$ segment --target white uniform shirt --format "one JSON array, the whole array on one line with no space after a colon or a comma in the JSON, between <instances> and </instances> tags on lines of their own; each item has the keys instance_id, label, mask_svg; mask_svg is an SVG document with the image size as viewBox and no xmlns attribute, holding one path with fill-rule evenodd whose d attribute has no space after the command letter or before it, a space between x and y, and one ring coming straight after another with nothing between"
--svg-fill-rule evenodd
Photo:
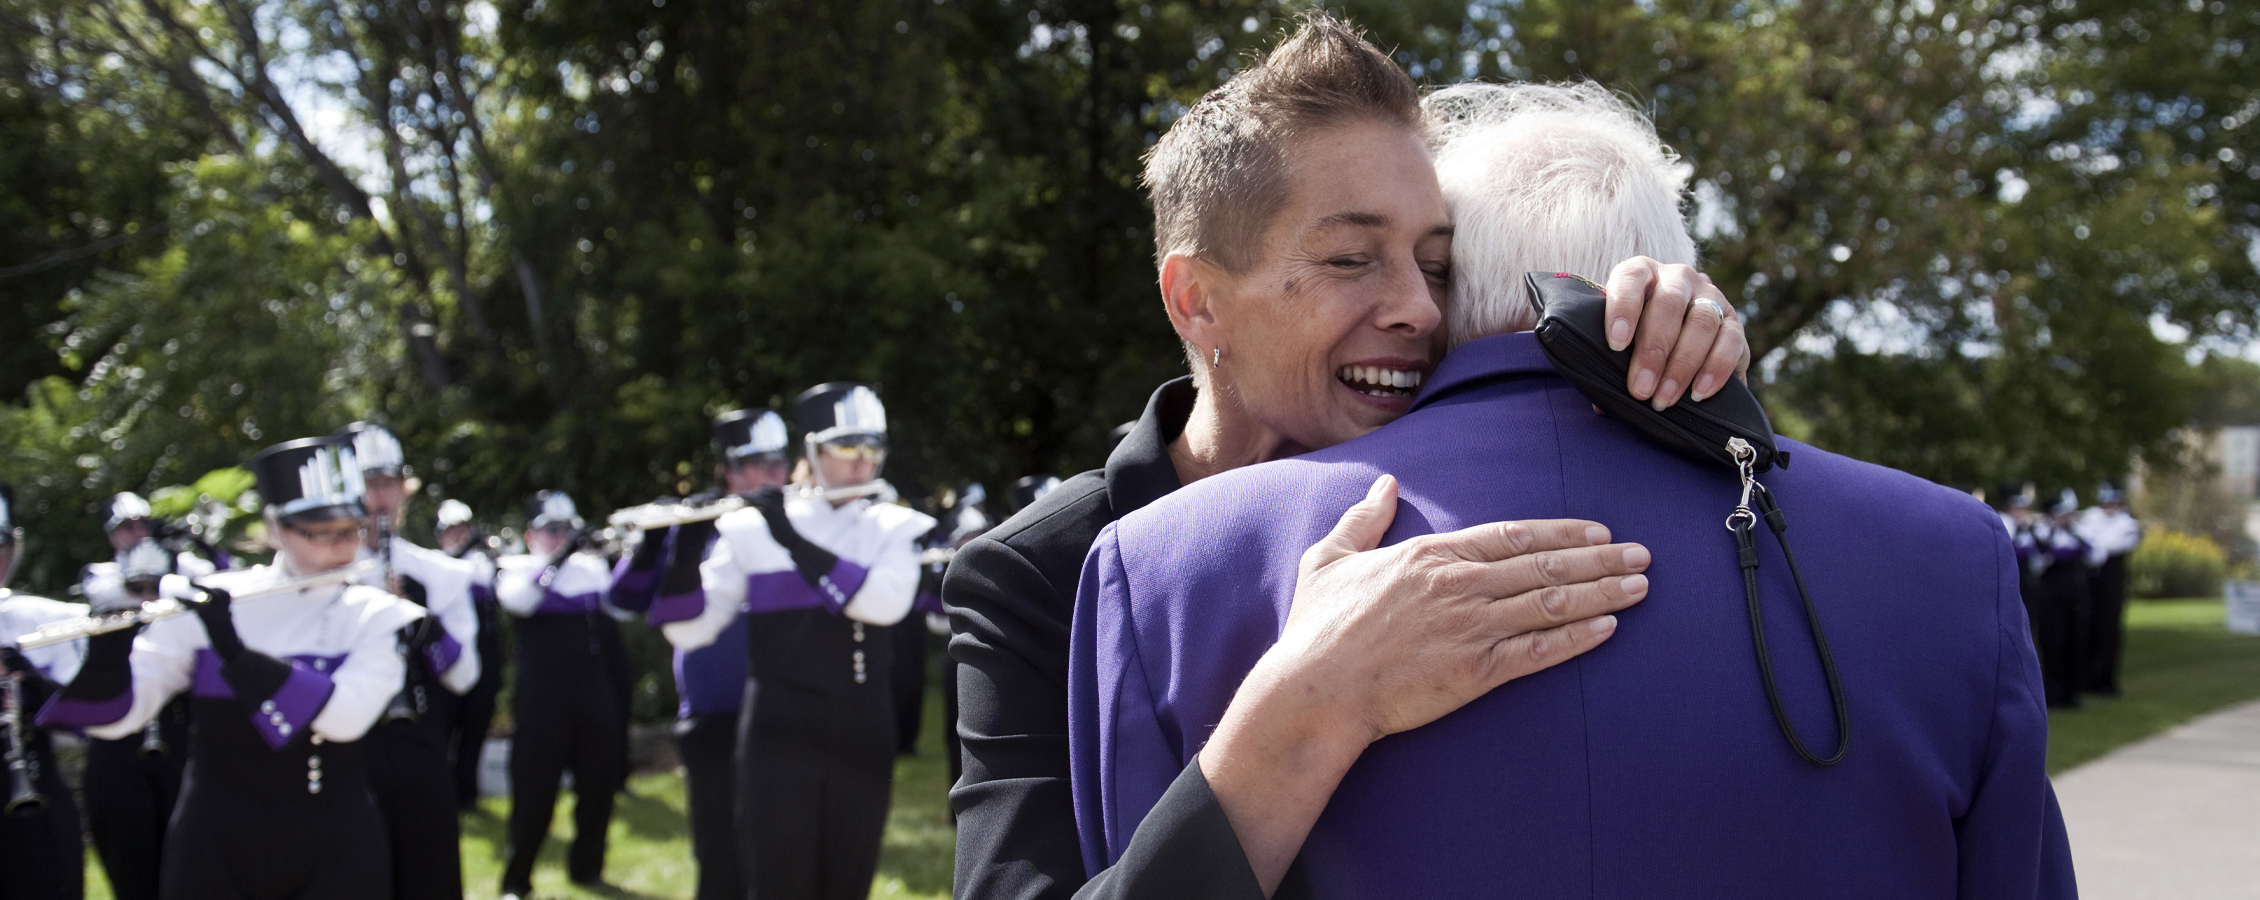
<instances>
[{"instance_id":1,"label":"white uniform shirt","mask_svg":"<svg viewBox=\"0 0 2260 900\"><path fill-rule=\"evenodd\" d=\"M507 556L497 561L498 572L494 579L497 602L512 614L523 617L539 614L579 614L600 609L616 618L621 616L605 602L612 574L602 557L592 552L575 552L558 566L555 574L546 585L540 580L551 559L547 555L521 554Z\"/></svg>"},{"instance_id":2,"label":"white uniform shirt","mask_svg":"<svg viewBox=\"0 0 2260 900\"><path fill-rule=\"evenodd\" d=\"M2142 529L2140 522L2123 509L2113 513L2098 507L2085 510L2075 524L2074 529L2090 546L2089 561L2091 565L2100 565L2110 557L2131 552L2140 544Z\"/></svg>"},{"instance_id":3,"label":"white uniform shirt","mask_svg":"<svg viewBox=\"0 0 2260 900\"><path fill-rule=\"evenodd\" d=\"M20 638L50 624L85 617L89 610L86 605L59 601L40 596L18 593L0 589L0 646L14 646ZM84 657L85 641L79 640L20 651L27 661L49 679L59 685L66 684L76 676ZM32 711L27 711L26 723Z\"/></svg>"},{"instance_id":4,"label":"white uniform shirt","mask_svg":"<svg viewBox=\"0 0 2260 900\"><path fill-rule=\"evenodd\" d=\"M790 495L785 502L786 513L796 532L815 545L865 570L865 579L841 611L851 621L891 626L904 618L913 604L920 574L918 540L935 525L932 518L907 507L860 498L835 508L826 500ZM748 580L755 576L795 570L790 554L772 538L767 523L758 510L747 508L727 514L717 522L718 540L700 570L706 606L697 617L664 625L661 630L676 647L691 651L711 644L747 602Z\"/></svg>"},{"instance_id":5,"label":"white uniform shirt","mask_svg":"<svg viewBox=\"0 0 2260 900\"><path fill-rule=\"evenodd\" d=\"M453 658L439 676L448 690L458 694L466 693L478 680L483 663L476 650L478 623L470 589L479 571L471 562L455 559L442 552L420 547L396 535L392 540L391 565L398 576L415 579L425 588L425 607L455 644L451 650L435 644L433 651ZM383 588L384 573L374 568L357 583ZM364 547L358 558L365 560L375 558L376 554Z\"/></svg>"},{"instance_id":6,"label":"white uniform shirt","mask_svg":"<svg viewBox=\"0 0 2260 900\"><path fill-rule=\"evenodd\" d=\"M396 632L426 614L417 606L382 590L358 585L334 585L243 601L230 609L235 629L247 649L288 661L294 655L318 658L311 667L330 680L333 690L309 724L315 735L328 740L346 742L361 739L404 685L405 671ZM123 717L106 724L90 724L86 733L102 739L120 739L141 730L173 697L190 689L197 673L199 651L210 649L205 627L194 614L184 614L148 625L133 642L131 705ZM204 582L239 595L284 580L285 574L276 564L210 575Z\"/></svg>"}]
</instances>

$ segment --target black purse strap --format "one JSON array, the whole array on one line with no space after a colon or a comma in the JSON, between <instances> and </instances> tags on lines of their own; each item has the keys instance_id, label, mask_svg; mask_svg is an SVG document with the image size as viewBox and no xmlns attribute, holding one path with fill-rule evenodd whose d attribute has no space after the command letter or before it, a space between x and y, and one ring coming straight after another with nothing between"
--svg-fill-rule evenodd
<instances>
[{"instance_id":1,"label":"black purse strap","mask_svg":"<svg viewBox=\"0 0 2260 900\"><path fill-rule=\"evenodd\" d=\"M1743 489L1741 501L1725 522L1736 542L1753 642L1763 686L1775 720L1796 754L1814 766L1831 766L1845 758L1849 743L1849 719L1838 671L1818 614L1786 538L1786 519L1770 492L1753 477L1748 446L1744 445L1736 451ZM1755 545L1754 526L1761 516L1752 509L1753 498L1781 550L1789 568L1819 655L1836 722L1837 738L1835 750L1826 757L1817 756L1801 738L1786 711L1774 673L1759 596L1757 574L1760 559Z\"/></svg>"}]
</instances>

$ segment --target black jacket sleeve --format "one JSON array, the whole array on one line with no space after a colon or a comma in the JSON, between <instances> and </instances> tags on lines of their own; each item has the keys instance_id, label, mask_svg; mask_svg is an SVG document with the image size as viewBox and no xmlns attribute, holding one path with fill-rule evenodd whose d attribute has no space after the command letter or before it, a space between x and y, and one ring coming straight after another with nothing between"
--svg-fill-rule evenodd
<instances>
[{"instance_id":1,"label":"black jacket sleeve","mask_svg":"<svg viewBox=\"0 0 2260 900\"><path fill-rule=\"evenodd\" d=\"M1120 863L1086 880L1072 805L1068 737L1067 665L1074 590L1085 554L1106 516L1072 516L1073 505L999 540L985 537L965 545L949 568L943 591L954 629L949 651L957 664L964 776L950 794L958 825L955 896L964 900L1031 900L1035 898L1133 898L1262 900L1263 894L1227 820L1195 764L1179 777L1138 829Z\"/></svg>"}]
</instances>

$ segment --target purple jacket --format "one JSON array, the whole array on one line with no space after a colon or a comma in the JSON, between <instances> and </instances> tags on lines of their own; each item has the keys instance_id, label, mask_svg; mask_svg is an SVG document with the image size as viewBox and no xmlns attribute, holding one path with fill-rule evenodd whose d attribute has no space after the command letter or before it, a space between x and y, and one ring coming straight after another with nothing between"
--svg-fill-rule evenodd
<instances>
[{"instance_id":1,"label":"purple jacket","mask_svg":"<svg viewBox=\"0 0 2260 900\"><path fill-rule=\"evenodd\" d=\"M1406 418L1332 449L1201 480L1108 527L1087 559L1074 620L1070 694L1075 803L1087 867L1117 860L1139 820L1203 745L1245 674L1274 641L1291 602L1298 560L1385 471L1400 479L1400 505L1386 542L1504 519L1593 518L1654 552L1649 598L1623 613L1613 639L1578 660L1507 684L1434 724L1374 743L1342 782L1300 856L1318 896L2059 898L2076 895L2064 828L2044 767L2047 723L2012 550L1995 514L1968 496L1904 474L1792 443L1794 465L1760 476L1776 493L1843 677L1852 734L1848 757L1830 769L1801 762L1773 722L1757 670L1732 535L1721 525L1738 496L1732 473L1674 456L1600 415L1549 366L1531 334L1472 341L1445 359ZM1761 588L1783 700L1808 743L1826 753L1836 734L1819 664L1778 544L1760 529Z\"/></svg>"}]
</instances>

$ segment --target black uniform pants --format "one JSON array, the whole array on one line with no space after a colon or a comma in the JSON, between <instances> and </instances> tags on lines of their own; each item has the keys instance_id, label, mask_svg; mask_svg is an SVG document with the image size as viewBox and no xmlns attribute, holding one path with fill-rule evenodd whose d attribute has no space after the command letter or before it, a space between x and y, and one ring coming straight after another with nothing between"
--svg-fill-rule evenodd
<instances>
[{"instance_id":1,"label":"black uniform pants","mask_svg":"<svg viewBox=\"0 0 2260 900\"><path fill-rule=\"evenodd\" d=\"M573 772L575 833L568 855L568 877L580 883L601 881L609 824L616 796L625 779L626 733L623 704L615 697L620 679L609 669L613 653L602 648L607 638L616 645L620 638L613 622L596 617L540 616L518 622L518 667L512 709L515 724L509 767L512 798L507 830L508 842L502 892L530 892L532 870L551 823L563 772Z\"/></svg>"},{"instance_id":2,"label":"black uniform pants","mask_svg":"<svg viewBox=\"0 0 2260 900\"><path fill-rule=\"evenodd\" d=\"M2076 560L2054 563L2036 577L2025 579L2024 598L2032 624L2032 634L2041 669L2046 702L2051 707L2076 707L2080 662L2080 631L2078 618L2085 604L2084 576Z\"/></svg>"},{"instance_id":3,"label":"black uniform pants","mask_svg":"<svg viewBox=\"0 0 2260 900\"><path fill-rule=\"evenodd\" d=\"M425 685L426 712L417 719L379 722L361 742L367 745L371 786L392 847L393 896L402 900L459 900L463 895L460 852L460 833L447 756L448 724L454 713L454 695L436 685Z\"/></svg>"},{"instance_id":4,"label":"black uniform pants","mask_svg":"<svg viewBox=\"0 0 2260 900\"><path fill-rule=\"evenodd\" d=\"M894 641L891 675L897 752L902 755L913 755L922 722L923 696L925 687L928 633L923 626L923 615L914 611L908 619L888 629Z\"/></svg>"},{"instance_id":5,"label":"black uniform pants","mask_svg":"<svg viewBox=\"0 0 2260 900\"><path fill-rule=\"evenodd\" d=\"M2113 696L2119 693L2118 676L2124 637L2124 621L2127 592L2127 554L2109 556L2103 564L2095 569L2090 581L2091 615L2086 646L2083 690Z\"/></svg>"},{"instance_id":6,"label":"black uniform pants","mask_svg":"<svg viewBox=\"0 0 2260 900\"><path fill-rule=\"evenodd\" d=\"M741 716L737 769L740 869L753 900L860 900L868 896L877 865L890 798L894 742L892 712L885 685L875 690L833 694L782 684L765 684L759 678L749 680Z\"/></svg>"},{"instance_id":7,"label":"black uniform pants","mask_svg":"<svg viewBox=\"0 0 2260 900\"><path fill-rule=\"evenodd\" d=\"M187 704L177 699L162 709L153 724L158 740L152 745L145 733L118 740L89 740L82 788L88 830L115 900L157 900L164 834L178 795L187 752Z\"/></svg>"},{"instance_id":8,"label":"black uniform pants","mask_svg":"<svg viewBox=\"0 0 2260 900\"><path fill-rule=\"evenodd\" d=\"M734 810L736 794L734 765L738 726L737 714L686 717L677 721L673 731L684 769L692 852L698 868L696 900L743 900L746 891L738 870Z\"/></svg>"},{"instance_id":9,"label":"black uniform pants","mask_svg":"<svg viewBox=\"0 0 2260 900\"><path fill-rule=\"evenodd\" d=\"M83 895L84 867L79 810L68 786L64 781L44 734L36 733L27 743L39 771L33 783L46 802L42 807L16 816L0 815L0 900L79 900Z\"/></svg>"},{"instance_id":10,"label":"black uniform pants","mask_svg":"<svg viewBox=\"0 0 2260 900\"><path fill-rule=\"evenodd\" d=\"M479 797L478 776L481 758L495 712L505 663L500 639L489 637L487 617L482 616L478 647L482 672L476 683L456 704L452 736L453 779L457 805L466 810L474 807Z\"/></svg>"}]
</instances>

